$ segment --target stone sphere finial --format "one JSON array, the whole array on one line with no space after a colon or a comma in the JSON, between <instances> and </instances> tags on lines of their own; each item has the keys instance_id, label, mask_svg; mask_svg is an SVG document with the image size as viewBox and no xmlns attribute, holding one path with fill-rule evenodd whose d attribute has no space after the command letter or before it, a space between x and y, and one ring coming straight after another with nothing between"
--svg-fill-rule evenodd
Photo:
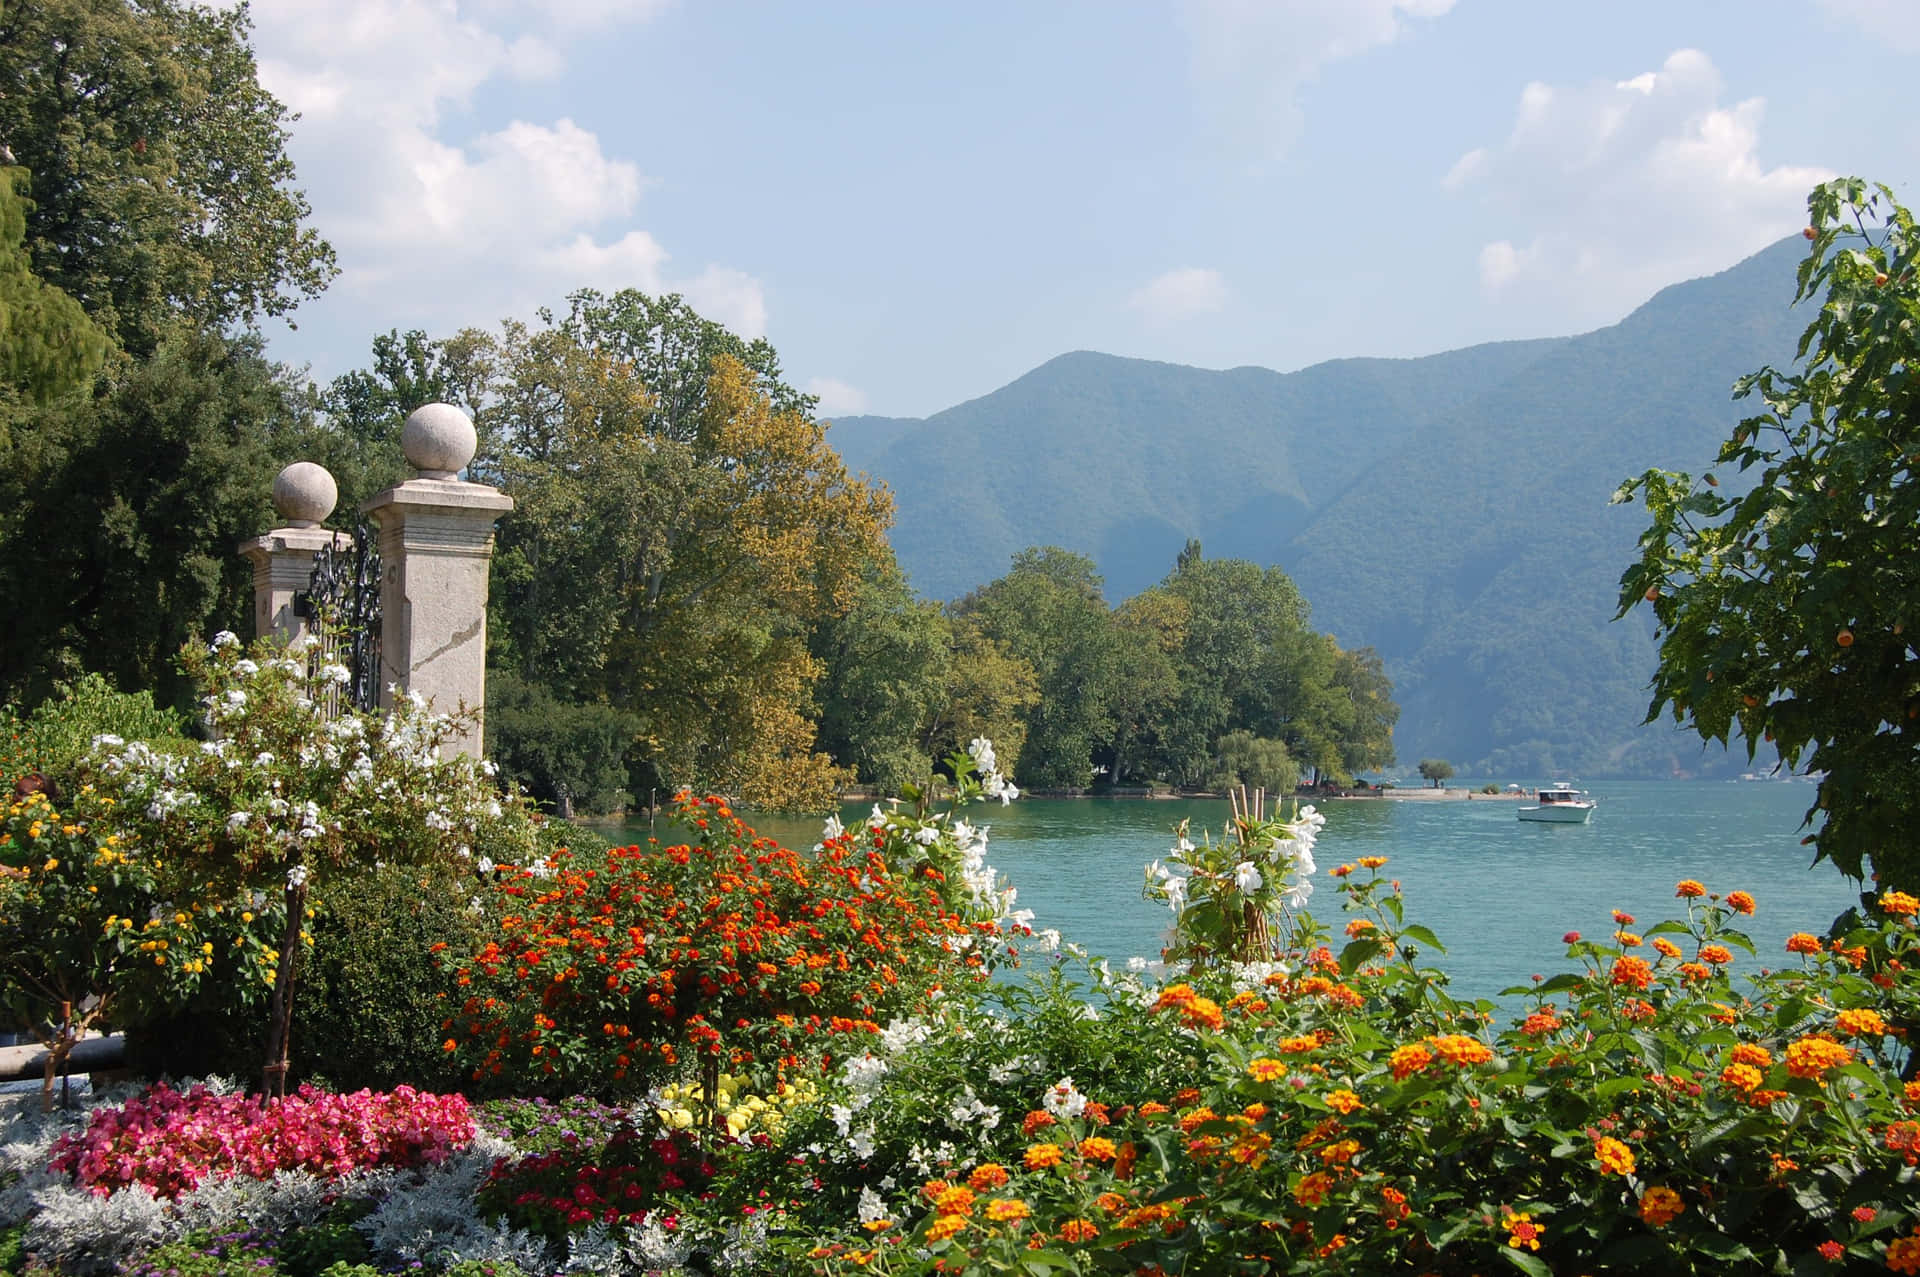
<instances>
[{"instance_id":1,"label":"stone sphere finial","mask_svg":"<svg viewBox=\"0 0 1920 1277\"><path fill-rule=\"evenodd\" d=\"M429 403L415 410L405 421L401 438L402 448L408 461L424 479L451 479L470 462L477 449L477 433L469 417L457 407L443 403Z\"/></svg>"},{"instance_id":2,"label":"stone sphere finial","mask_svg":"<svg viewBox=\"0 0 1920 1277\"><path fill-rule=\"evenodd\" d=\"M337 485L331 473L316 463L301 461L288 465L275 478L272 489L272 500L277 511L291 528L311 528L319 526L334 510L338 499Z\"/></svg>"}]
</instances>

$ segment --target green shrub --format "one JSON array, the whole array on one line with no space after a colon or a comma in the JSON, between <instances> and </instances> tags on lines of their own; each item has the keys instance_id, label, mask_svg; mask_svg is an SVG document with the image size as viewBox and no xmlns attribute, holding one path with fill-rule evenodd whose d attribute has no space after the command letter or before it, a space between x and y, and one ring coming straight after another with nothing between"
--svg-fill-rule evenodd
<instances>
[{"instance_id":1,"label":"green shrub","mask_svg":"<svg viewBox=\"0 0 1920 1277\"><path fill-rule=\"evenodd\" d=\"M98 674L87 674L74 682L60 684L58 694L23 715L14 705L0 706L0 779L9 787L19 776L38 771L53 779L63 789L72 788L80 760L88 753L95 737L105 734L132 740L160 742L182 738L187 724L178 711L154 705L151 692L119 693Z\"/></svg>"},{"instance_id":2,"label":"green shrub","mask_svg":"<svg viewBox=\"0 0 1920 1277\"><path fill-rule=\"evenodd\" d=\"M301 1077L321 1077L336 1090L389 1090L401 1083L432 1091L460 1090L464 1075L441 1045L447 1036L441 1027L449 1012L445 995L455 988L451 974L441 969L433 945L464 956L476 950L486 929L469 904L481 886L477 880L453 880L418 869L388 867L333 885L322 899L309 961L301 967L301 1017L292 1058Z\"/></svg>"},{"instance_id":3,"label":"green shrub","mask_svg":"<svg viewBox=\"0 0 1920 1277\"><path fill-rule=\"evenodd\" d=\"M21 1241L24 1231L23 1225L0 1229L0 1273L11 1274L19 1274L24 1258L24 1254Z\"/></svg>"},{"instance_id":4,"label":"green shrub","mask_svg":"<svg viewBox=\"0 0 1920 1277\"><path fill-rule=\"evenodd\" d=\"M625 805L628 779L624 756L637 731L632 717L608 705L562 701L548 688L497 670L489 672L486 717L486 746L503 779L522 787L546 809L567 814L569 802L584 812L608 812Z\"/></svg>"},{"instance_id":5,"label":"green shrub","mask_svg":"<svg viewBox=\"0 0 1920 1277\"><path fill-rule=\"evenodd\" d=\"M530 1277L517 1264L507 1260L470 1260L457 1263L445 1269L442 1277ZM352 1274L327 1273L321 1277L361 1277L357 1272Z\"/></svg>"}]
</instances>

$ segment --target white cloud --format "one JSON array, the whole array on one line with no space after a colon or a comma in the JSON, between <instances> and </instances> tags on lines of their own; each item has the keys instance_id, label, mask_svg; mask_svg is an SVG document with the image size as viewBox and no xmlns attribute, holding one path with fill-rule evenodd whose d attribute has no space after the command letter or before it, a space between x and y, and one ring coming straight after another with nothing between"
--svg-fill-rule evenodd
<instances>
[{"instance_id":1,"label":"white cloud","mask_svg":"<svg viewBox=\"0 0 1920 1277\"><path fill-rule=\"evenodd\" d=\"M1220 126L1255 136L1241 139L1264 158L1284 152L1297 134L1301 123L1297 99L1300 87L1315 80L1323 66L1396 41L1409 29L1408 19L1436 19L1452 10L1455 0L1184 0L1181 12L1191 40L1193 76L1203 102Z\"/></svg>"},{"instance_id":2,"label":"white cloud","mask_svg":"<svg viewBox=\"0 0 1920 1277\"><path fill-rule=\"evenodd\" d=\"M1128 305L1156 320L1165 321L1182 319L1218 310L1226 303L1228 291L1224 278L1218 270L1204 268L1183 268L1165 272L1131 294Z\"/></svg>"},{"instance_id":3,"label":"white cloud","mask_svg":"<svg viewBox=\"0 0 1920 1277\"><path fill-rule=\"evenodd\" d=\"M1903 52L1920 52L1920 22L1916 22L1914 0L1820 0L1821 7L1842 18L1856 24L1871 36Z\"/></svg>"},{"instance_id":4,"label":"white cloud","mask_svg":"<svg viewBox=\"0 0 1920 1277\"><path fill-rule=\"evenodd\" d=\"M1478 261L1483 287L1496 295L1551 303L1568 323L1601 322L1667 283L1725 268L1802 224L1806 192L1832 174L1813 166L1764 166L1759 155L1764 100L1756 97L1724 105L1722 78L1706 53L1685 48L1672 54L1659 69L1622 80L1568 86L1531 83L1522 92L1513 129L1503 145L1468 151L1442 180L1447 189L1482 195L1490 216L1515 232L1482 247Z\"/></svg>"},{"instance_id":5,"label":"white cloud","mask_svg":"<svg viewBox=\"0 0 1920 1277\"><path fill-rule=\"evenodd\" d=\"M564 42L595 28L645 21L665 6L661 0L390 0L256 0L251 8L262 83L303 118L293 125L290 147L314 210L313 225L334 244L343 273L323 305L354 308L366 332L415 323L437 330L522 315L581 286L683 292L705 313L749 336L765 333L766 310L760 282L736 269L715 264L679 280L668 272L669 251L636 222L649 182L632 158L608 154L593 129L569 117L545 122L517 119L490 131L455 133L464 108L492 84L554 80L565 70Z\"/></svg>"},{"instance_id":6,"label":"white cloud","mask_svg":"<svg viewBox=\"0 0 1920 1277\"><path fill-rule=\"evenodd\" d=\"M818 398L820 416L828 419L865 413L868 407L868 398L865 392L843 381L826 377L809 378L804 387L805 392Z\"/></svg>"}]
</instances>

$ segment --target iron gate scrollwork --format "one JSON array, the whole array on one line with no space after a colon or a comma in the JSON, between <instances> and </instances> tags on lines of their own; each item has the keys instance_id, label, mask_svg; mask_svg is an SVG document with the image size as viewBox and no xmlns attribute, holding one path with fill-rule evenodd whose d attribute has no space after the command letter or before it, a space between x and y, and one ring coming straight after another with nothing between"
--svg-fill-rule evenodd
<instances>
[{"instance_id":1,"label":"iron gate scrollwork","mask_svg":"<svg viewBox=\"0 0 1920 1277\"><path fill-rule=\"evenodd\" d=\"M355 526L350 546L336 542L317 551L308 592L296 601L296 614L313 620L321 641L311 654L316 666L332 663L345 666L349 678L340 693L342 701L361 711L373 711L379 704L382 614L381 599L381 562L373 534L364 520Z\"/></svg>"}]
</instances>

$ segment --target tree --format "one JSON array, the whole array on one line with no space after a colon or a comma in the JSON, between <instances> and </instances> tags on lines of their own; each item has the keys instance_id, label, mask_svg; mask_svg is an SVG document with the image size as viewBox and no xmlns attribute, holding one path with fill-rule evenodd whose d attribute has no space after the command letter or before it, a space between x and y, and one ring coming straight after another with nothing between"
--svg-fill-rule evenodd
<instances>
[{"instance_id":1,"label":"tree","mask_svg":"<svg viewBox=\"0 0 1920 1277\"><path fill-rule=\"evenodd\" d=\"M432 390L468 407L484 443L472 471L516 497L516 509L501 521L490 600L490 661L564 705L610 705L633 722L628 787L635 792L691 786L734 793L751 806L815 809L829 804L842 774L815 744L816 695L824 667L808 647L819 626L855 606L866 567L892 564L883 536L892 512L886 492L848 473L807 411L812 401L778 382L778 362L765 342L746 343L694 314L679 299L577 293L566 316L431 342L414 333L376 340L374 368L336 380L325 396L339 434L369 436L387 429L413 396Z\"/></svg>"},{"instance_id":2,"label":"tree","mask_svg":"<svg viewBox=\"0 0 1920 1277\"><path fill-rule=\"evenodd\" d=\"M1269 793L1282 795L1291 793L1298 781L1298 769L1282 741L1258 738L1244 730L1237 730L1222 735L1216 746L1215 771L1208 783L1208 788L1223 791L1239 786L1266 789Z\"/></svg>"},{"instance_id":3,"label":"tree","mask_svg":"<svg viewBox=\"0 0 1920 1277\"><path fill-rule=\"evenodd\" d=\"M1800 340L1797 369L1784 372L1768 365L1735 383L1735 398L1758 397L1764 409L1737 425L1717 457L1743 475L1740 493L1722 491L1717 476L1652 470L1621 485L1615 500L1644 499L1652 522L1640 539L1641 557L1622 574L1619 615L1650 603L1660 648L1648 720L1669 709L1676 721L1722 743L1739 731L1752 758L1761 742L1772 743L1786 764L1824 773L1808 822L1825 813L1807 841L1850 878L1871 874L1889 888L1920 889L1920 857L1910 833L1920 815L1920 656L1912 633L1920 618L1920 382L1920 296L1914 218L1886 188L1850 178L1821 185L1808 197L1810 249L1799 270L1795 300L1819 307Z\"/></svg>"},{"instance_id":4,"label":"tree","mask_svg":"<svg viewBox=\"0 0 1920 1277\"><path fill-rule=\"evenodd\" d=\"M823 671L819 689L819 746L839 762L854 768L859 779L896 794L903 784L923 782L932 772L935 756L926 748L925 733L939 712L954 660L952 626L936 603L918 600L890 560L866 566L853 607L843 615L827 617L815 627L809 648Z\"/></svg>"},{"instance_id":5,"label":"tree","mask_svg":"<svg viewBox=\"0 0 1920 1277\"><path fill-rule=\"evenodd\" d=\"M50 694L55 684L90 670L102 673L121 688L154 688L164 703L179 703L187 690L173 659L182 645L217 629L244 629L251 614L251 577L234 546L272 527L271 479L282 464L300 453L305 407L251 340L236 342L177 329L148 360L123 367L98 397L68 396L37 410L0 459L0 613L0 694L32 703Z\"/></svg>"},{"instance_id":6,"label":"tree","mask_svg":"<svg viewBox=\"0 0 1920 1277\"><path fill-rule=\"evenodd\" d=\"M75 300L34 274L24 248L28 202L20 192L27 182L24 169L0 167L0 395L11 389L39 402L55 398L86 383L103 366L107 339Z\"/></svg>"},{"instance_id":7,"label":"tree","mask_svg":"<svg viewBox=\"0 0 1920 1277\"><path fill-rule=\"evenodd\" d=\"M140 358L157 349L164 331L177 322L216 330L248 325L261 315L281 315L322 290L335 271L331 248L302 222L310 211L285 150L288 114L258 83L244 6L224 10L168 0L23 0L0 11L0 137L32 170L25 247L35 275L75 299L123 348Z\"/></svg>"},{"instance_id":8,"label":"tree","mask_svg":"<svg viewBox=\"0 0 1920 1277\"><path fill-rule=\"evenodd\" d=\"M1017 774L1023 786L1080 787L1090 782L1092 754L1111 729L1110 708L1119 675L1119 641L1101 592L1101 578L1091 558L1055 547L1034 547L1015 555L1009 574L966 596L955 605L956 613L977 623L985 636L1005 644L1009 651L1030 663L1038 678L1040 699L1027 716L1027 732Z\"/></svg>"},{"instance_id":9,"label":"tree","mask_svg":"<svg viewBox=\"0 0 1920 1277\"><path fill-rule=\"evenodd\" d=\"M1432 787L1437 787L1454 775L1454 769L1451 763L1442 759L1422 759L1418 765L1418 771L1421 776L1429 781Z\"/></svg>"}]
</instances>

